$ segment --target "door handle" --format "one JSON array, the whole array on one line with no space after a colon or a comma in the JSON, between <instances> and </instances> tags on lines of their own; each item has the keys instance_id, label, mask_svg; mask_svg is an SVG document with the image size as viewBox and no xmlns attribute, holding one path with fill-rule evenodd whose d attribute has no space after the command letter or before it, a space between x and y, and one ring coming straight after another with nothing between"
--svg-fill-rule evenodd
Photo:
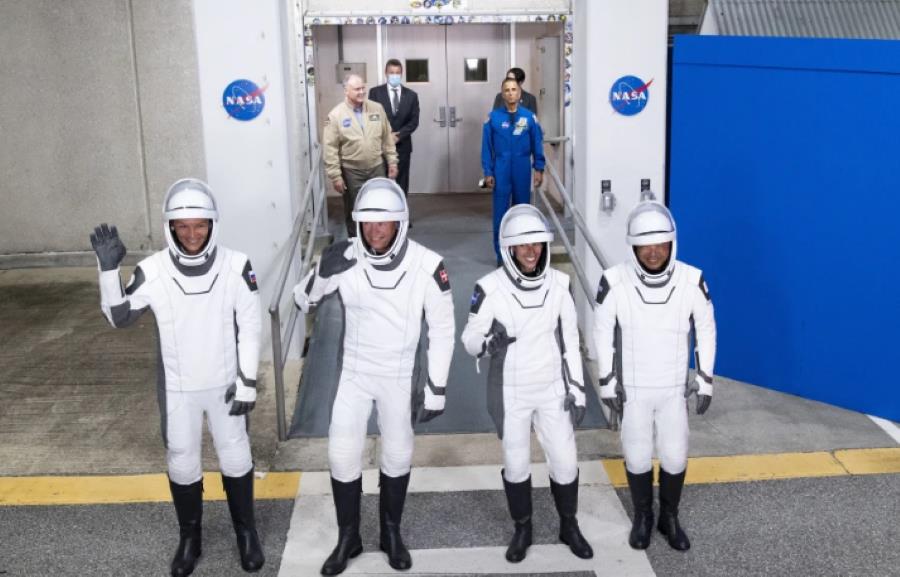
<instances>
[{"instance_id":1,"label":"door handle","mask_svg":"<svg viewBox=\"0 0 900 577\"><path fill-rule=\"evenodd\" d=\"M457 123L462 121L464 119L456 116L456 107L452 105L449 109L449 119L450 127L455 127Z\"/></svg>"},{"instance_id":2,"label":"door handle","mask_svg":"<svg viewBox=\"0 0 900 577\"><path fill-rule=\"evenodd\" d=\"M447 127L446 109L445 105L444 106L439 107L439 118L433 118L433 122L438 122L440 127ZM451 111L451 115L453 114Z\"/></svg>"}]
</instances>

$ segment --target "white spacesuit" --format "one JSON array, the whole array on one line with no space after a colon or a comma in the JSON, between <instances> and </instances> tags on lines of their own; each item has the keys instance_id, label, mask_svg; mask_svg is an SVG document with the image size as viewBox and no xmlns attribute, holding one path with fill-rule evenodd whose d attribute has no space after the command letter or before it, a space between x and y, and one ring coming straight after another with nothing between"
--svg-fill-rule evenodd
<instances>
[{"instance_id":1,"label":"white spacesuit","mask_svg":"<svg viewBox=\"0 0 900 577\"><path fill-rule=\"evenodd\" d=\"M533 205L521 204L513 207L504 215L498 232L503 266L479 279L472 297L469 318L461 338L468 353L479 358L490 356L488 383L488 408L503 444L504 460L503 481L516 531L505 557L512 562L522 561L531 542L531 505L530 446L532 424L545 453L551 477L551 486L561 521L560 537L580 558L592 557L592 550L579 531L576 517L578 477L574 424L582 419L585 411L585 397L576 313L569 287L569 277L550 267L549 245L553 237L542 214ZM517 250L528 251L528 256L517 256Z\"/></svg>"},{"instance_id":2,"label":"white spacesuit","mask_svg":"<svg viewBox=\"0 0 900 577\"><path fill-rule=\"evenodd\" d=\"M677 514L687 461L689 431L686 398L696 392L698 396L698 413L704 413L712 397L712 379L716 346L716 332L713 307L701 270L676 260L677 239L674 220L668 210L656 201L643 201L631 212L627 226L627 241L633 248L631 261L605 270L597 292L593 336L598 355L601 400L622 414L621 437L627 475L635 508L635 517L630 539L631 546L642 550L649 545L653 522L652 499L652 455L655 444L660 463L660 514L658 527L674 549L686 550L691 544L678 523ZM637 254L642 248L656 250L655 246L669 251L667 260L655 269L649 270ZM690 380L689 372L692 338L695 342L696 376Z\"/></svg>"},{"instance_id":3,"label":"white spacesuit","mask_svg":"<svg viewBox=\"0 0 900 577\"><path fill-rule=\"evenodd\" d=\"M169 478L181 530L181 540L172 567L172 575L189 575L200 554L202 504L202 471L201 456L203 417L205 413L214 441L245 570L257 570L264 562L255 527L253 508L253 465L245 415L255 406L261 323L259 296L255 274L246 255L217 245L218 209L208 185L196 179L182 179L171 186L164 201L164 226L168 247L139 262L127 287L122 287L117 266L126 252L114 227L100 226L91 237L100 265L101 309L111 324L119 329L134 323L148 308L154 312L159 334L159 356L158 393L163 438L166 446ZM207 231L205 243L196 251L187 250L176 233L176 226L194 222Z\"/></svg>"},{"instance_id":4,"label":"white spacesuit","mask_svg":"<svg viewBox=\"0 0 900 577\"><path fill-rule=\"evenodd\" d=\"M391 179L377 178L369 180L359 191L352 215L357 224L357 236L350 240L333 244L324 251L320 263L294 290L296 304L305 312L336 290L344 306L344 331L341 373L329 430L329 461L340 535L338 545L321 570L324 575L342 573L349 557L355 557L362 549L359 533L359 496L361 489L361 462L369 416L375 400L381 437L380 486L381 545L394 569L408 569L412 562L400 537L399 526L408 482L414 442L412 425L417 417L421 423L441 414L445 405L445 390L454 343L455 326L449 278L440 256L406 237L409 215L403 190ZM427 384L421 392L411 383L423 316L427 325L428 349ZM369 228L396 223L392 238L381 251L371 245Z\"/></svg>"}]
</instances>

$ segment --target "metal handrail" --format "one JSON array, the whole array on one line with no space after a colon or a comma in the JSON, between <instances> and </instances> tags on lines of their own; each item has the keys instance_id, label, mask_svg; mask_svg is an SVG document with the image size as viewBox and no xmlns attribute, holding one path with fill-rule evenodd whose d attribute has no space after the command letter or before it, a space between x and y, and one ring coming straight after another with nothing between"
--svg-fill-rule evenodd
<instances>
[{"instance_id":1,"label":"metal handrail","mask_svg":"<svg viewBox=\"0 0 900 577\"><path fill-rule=\"evenodd\" d=\"M608 267L608 261L588 230L583 218L575 205L552 163L547 163L544 168L549 174L555 185L564 204L573 217L576 227L580 230L596 260L605 271ZM578 257L569 241L565 231L548 198L544 188L539 188L537 191L545 205L549 215L569 255L580 285L586 297L592 308L594 307L594 292L587 279L582 262ZM618 413L600 407L606 414L612 430L618 430Z\"/></svg>"},{"instance_id":2,"label":"metal handrail","mask_svg":"<svg viewBox=\"0 0 900 577\"><path fill-rule=\"evenodd\" d=\"M547 163L545 167L556 187L563 202L572 215L576 227L580 230L596 260L604 270L608 268L608 261L588 230L586 223L575 205L552 163ZM592 302L593 292L586 278L583 265L576 255L572 246L565 234L564 230L549 201L543 188L538 191L556 228L559 232L566 249L569 253L577 275L588 300Z\"/></svg>"},{"instance_id":3,"label":"metal handrail","mask_svg":"<svg viewBox=\"0 0 900 577\"><path fill-rule=\"evenodd\" d=\"M302 206L294 220L292 234L286 247L287 251L278 276L278 281L268 311L271 318L271 330L275 384L278 439L282 441L287 440L287 429L285 415L284 369L288 359L288 352L299 314L297 306L292 307L284 338L282 337L280 307L289 274L303 231L308 229L305 250L301 250L300 271L298 277L302 278L308 270L312 258L317 229L319 225L319 216L324 207L324 186L313 187L319 182L319 175L321 160L321 151L318 144L314 144L314 157L311 171L305 188ZM308 211L312 202L312 212Z\"/></svg>"}]
</instances>

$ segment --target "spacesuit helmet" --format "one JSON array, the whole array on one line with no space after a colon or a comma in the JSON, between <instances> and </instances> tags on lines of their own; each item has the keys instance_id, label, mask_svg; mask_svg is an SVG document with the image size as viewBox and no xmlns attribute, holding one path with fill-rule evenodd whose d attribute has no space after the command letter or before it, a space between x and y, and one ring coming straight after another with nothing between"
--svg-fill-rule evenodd
<instances>
[{"instance_id":1,"label":"spacesuit helmet","mask_svg":"<svg viewBox=\"0 0 900 577\"><path fill-rule=\"evenodd\" d=\"M548 269L550 260L550 244L554 238L547 221L541 212L531 204L518 204L510 208L505 214L501 221L499 229L499 241L501 257L506 272L517 286L526 289L534 289L542 285ZM542 243L543 247L536 268L530 273L523 272L514 255L514 246L533 243Z\"/></svg>"},{"instance_id":2,"label":"spacesuit helmet","mask_svg":"<svg viewBox=\"0 0 900 577\"><path fill-rule=\"evenodd\" d=\"M218 221L219 215L216 202L211 190L205 182L195 178L186 178L177 181L167 190L163 205L163 218L164 234L172 256L180 264L191 266L198 266L208 261L215 249L218 230ZM198 253L193 255L187 254L178 239L174 229L173 221L182 219L206 219L210 221L209 232L206 242Z\"/></svg>"},{"instance_id":3,"label":"spacesuit helmet","mask_svg":"<svg viewBox=\"0 0 900 577\"><path fill-rule=\"evenodd\" d=\"M403 191L395 181L382 177L377 177L367 181L358 192L352 213L357 229L357 242L362 254L368 262L374 265L383 266L390 264L395 258L402 255L408 230L409 214L407 203ZM397 229L393 239L385 251L380 254L376 253L364 237L362 222L397 222Z\"/></svg>"},{"instance_id":4,"label":"spacesuit helmet","mask_svg":"<svg viewBox=\"0 0 900 577\"><path fill-rule=\"evenodd\" d=\"M649 286L661 286L667 283L674 271L677 249L677 239L675 222L670 212L663 204L653 200L647 200L640 203L630 212L627 223L627 243L632 247L631 256L632 263L638 276L643 283ZM636 247L665 243L671 241L671 249L669 257L662 269L654 271L647 270L639 260L636 253Z\"/></svg>"}]
</instances>

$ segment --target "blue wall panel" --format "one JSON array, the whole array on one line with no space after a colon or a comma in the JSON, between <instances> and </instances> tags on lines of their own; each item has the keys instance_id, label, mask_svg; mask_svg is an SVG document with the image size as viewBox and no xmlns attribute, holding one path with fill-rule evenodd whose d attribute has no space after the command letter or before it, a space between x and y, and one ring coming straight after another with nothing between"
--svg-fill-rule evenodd
<instances>
[{"instance_id":1,"label":"blue wall panel","mask_svg":"<svg viewBox=\"0 0 900 577\"><path fill-rule=\"evenodd\" d=\"M679 258L704 269L716 307L719 335L716 374L900 421L900 271L900 42L875 41L726 37L677 37L674 50L670 182L670 203L679 227Z\"/></svg>"}]
</instances>

